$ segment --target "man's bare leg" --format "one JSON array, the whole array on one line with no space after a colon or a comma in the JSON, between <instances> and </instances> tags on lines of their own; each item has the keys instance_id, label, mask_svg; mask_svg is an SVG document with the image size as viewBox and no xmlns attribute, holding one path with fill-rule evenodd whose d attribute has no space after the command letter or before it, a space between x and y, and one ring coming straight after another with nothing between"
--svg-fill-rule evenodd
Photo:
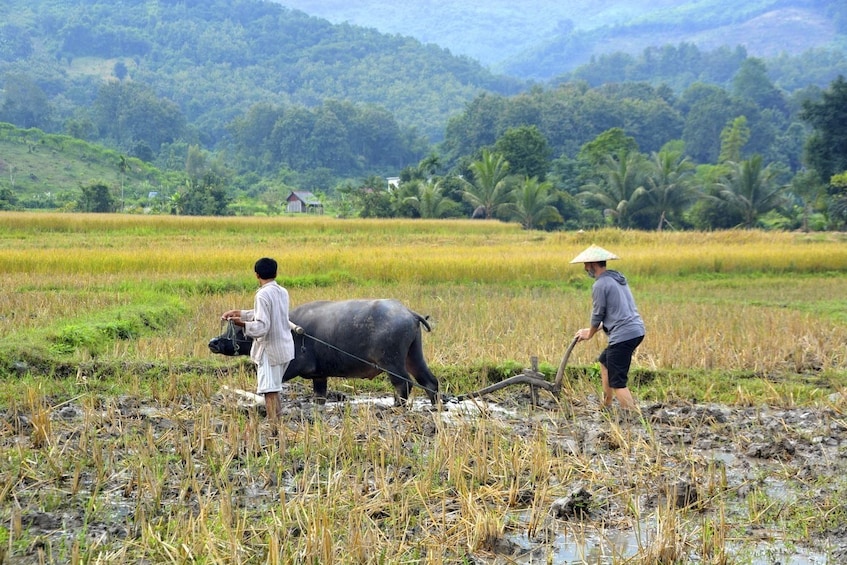
<instances>
[{"instance_id":1,"label":"man's bare leg","mask_svg":"<svg viewBox=\"0 0 847 565\"><path fill-rule=\"evenodd\" d=\"M267 420L272 424L276 425L279 419L280 403L278 392L269 392L264 394L265 404L267 416Z\"/></svg>"},{"instance_id":2,"label":"man's bare leg","mask_svg":"<svg viewBox=\"0 0 847 565\"><path fill-rule=\"evenodd\" d=\"M603 388L603 407L611 407L613 396L617 399L622 410L637 410L637 406L633 397L630 391L627 387L616 389L612 389L609 384L608 369L605 365L600 364L601 370L601 376Z\"/></svg>"},{"instance_id":3,"label":"man's bare leg","mask_svg":"<svg viewBox=\"0 0 847 565\"><path fill-rule=\"evenodd\" d=\"M610 407L612 402L613 394L611 387L609 385L608 369L605 365L601 363L600 366L602 386L603 388L603 407Z\"/></svg>"},{"instance_id":4,"label":"man's bare leg","mask_svg":"<svg viewBox=\"0 0 847 565\"><path fill-rule=\"evenodd\" d=\"M628 388L624 387L619 389L614 389L615 394L622 409L627 410L637 410L637 406L631 393Z\"/></svg>"}]
</instances>

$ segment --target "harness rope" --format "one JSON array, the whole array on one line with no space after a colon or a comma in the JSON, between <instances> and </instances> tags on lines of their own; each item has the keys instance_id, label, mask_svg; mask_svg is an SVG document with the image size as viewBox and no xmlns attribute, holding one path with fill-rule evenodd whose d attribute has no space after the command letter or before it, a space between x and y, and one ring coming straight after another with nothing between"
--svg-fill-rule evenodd
<instances>
[{"instance_id":1,"label":"harness rope","mask_svg":"<svg viewBox=\"0 0 847 565\"><path fill-rule=\"evenodd\" d=\"M528 384L532 387L540 387L557 396L561 389L564 370L571 352L578 341L576 336L568 347L559 367L555 381L552 383L529 374L517 375L476 391L456 397L440 393L440 400L444 403L456 403L474 397L479 397L509 385L521 383ZM312 340L338 352L348 356L378 371L383 372L412 386L420 388L428 394L439 398L439 392L423 385L409 378L391 371L375 363L351 353L308 333L301 327L289 321L293 333ZM235 354L239 353L239 346L236 337L237 329L232 321L229 321L225 336L232 341ZM305 340L301 344L301 351L305 351Z\"/></svg>"},{"instance_id":2,"label":"harness rope","mask_svg":"<svg viewBox=\"0 0 847 565\"><path fill-rule=\"evenodd\" d=\"M393 372L377 364L357 356L319 338L305 332L301 327L297 326L294 333L303 337L307 337L332 349L348 356L381 372L384 372L409 384L420 388L430 394L438 396L438 392L416 382L411 379ZM442 394L442 402L455 400L452 397ZM305 351L305 342L301 346L301 351Z\"/></svg>"}]
</instances>

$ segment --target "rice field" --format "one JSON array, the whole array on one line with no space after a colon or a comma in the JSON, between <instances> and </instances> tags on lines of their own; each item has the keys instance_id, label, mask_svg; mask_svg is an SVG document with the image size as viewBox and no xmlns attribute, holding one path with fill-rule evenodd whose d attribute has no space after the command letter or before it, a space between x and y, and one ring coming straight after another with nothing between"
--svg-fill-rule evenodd
<instances>
[{"instance_id":1,"label":"rice field","mask_svg":"<svg viewBox=\"0 0 847 565\"><path fill-rule=\"evenodd\" d=\"M759 467L750 476L711 457L722 442L694 451L678 434L721 434L734 457L757 443L753 433L734 427L753 410L779 410L786 435L801 411L824 411L822 428L844 423L844 393L847 374L847 235L745 231L704 233L528 232L508 223L472 221L341 220L332 218L202 218L0 212L0 318L7 328L0 340L0 444L6 454L0 468L0 562L396 563L546 562L635 563L757 563L741 532L757 527L790 545L822 546L821 533L847 527L836 500L847 491L842 474L820 474L821 484L788 482L790 462ZM506 419L490 417L449 424L429 411L400 413L357 404L316 415L308 403L309 388L297 382L289 399L293 408L279 434L270 433L260 415L221 395L221 386L253 390L250 362L211 355L206 343L221 331L219 314L229 308L250 307L256 284L251 265L261 256L276 257L293 305L313 300L370 297L397 298L430 319L434 330L424 336L426 360L448 394L467 393L522 370L536 356L544 373L551 377L574 333L588 322L591 280L570 259L593 242L623 258L609 265L627 275L649 334L634 359L632 390L654 421L636 429L603 420L594 411L599 386L595 358L604 344L601 336L573 350L564 398L526 415L526 390L508 389L494 399L515 413ZM697 508L658 504L659 488L683 476L697 490ZM594 494L581 521L549 511L579 483ZM353 398L391 394L387 378L372 381L338 380L329 386ZM553 541L564 536L598 548L599 555L568 559ZM732 414L724 423L706 417L680 429L681 405L705 415L713 404ZM781 496L803 498L805 488L815 489L814 504L775 514ZM616 552L601 534L606 529L626 532L630 548ZM521 539L548 548L531 558L515 549ZM794 431L789 436L805 446L820 432ZM768 436L767 445L782 445L782 438ZM678 420L666 425L662 410ZM839 546L822 544L831 555Z\"/></svg>"},{"instance_id":2,"label":"rice field","mask_svg":"<svg viewBox=\"0 0 847 565\"><path fill-rule=\"evenodd\" d=\"M591 280L570 259L592 242L614 250L623 260L609 264L628 276L650 335L638 352L636 365L651 371L719 371L760 376L844 372L847 252L844 235L747 232L695 233L629 233L612 230L589 233L528 233L508 224L465 221L372 221L323 218L200 218L81 215L6 214L1 218L0 267L4 292L0 300L0 313L16 328L9 340L30 349L62 349L60 332L93 327L106 334L81 348L68 343L63 357L168 362L183 360L214 363L205 344L219 331L219 314L229 308L251 306L255 283L251 265L260 256L272 256L280 262L280 282L290 290L292 305L313 300L365 297L396 297L432 320L436 330L426 336L426 353L433 366L463 367L482 363L527 362L531 356L555 365L574 332L588 322ZM590 364L603 343L597 338L574 353L576 364ZM159 331L131 328L140 318ZM131 339L109 339L108 332L131 334ZM112 328L122 322L128 329Z\"/></svg>"}]
</instances>

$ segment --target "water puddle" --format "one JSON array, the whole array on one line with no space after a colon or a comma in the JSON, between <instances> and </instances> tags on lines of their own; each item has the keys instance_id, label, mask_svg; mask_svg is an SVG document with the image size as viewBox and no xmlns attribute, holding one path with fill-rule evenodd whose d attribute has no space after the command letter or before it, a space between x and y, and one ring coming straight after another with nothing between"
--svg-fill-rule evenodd
<instances>
[{"instance_id":1,"label":"water puddle","mask_svg":"<svg viewBox=\"0 0 847 565\"><path fill-rule=\"evenodd\" d=\"M526 564L538 563L569 564L586 564L595 565L619 563L623 560L635 556L639 548L636 534L620 531L608 531L592 533L557 533L552 541L542 546L532 542L524 535L508 538L522 549L513 559L515 563Z\"/></svg>"},{"instance_id":2,"label":"water puddle","mask_svg":"<svg viewBox=\"0 0 847 565\"><path fill-rule=\"evenodd\" d=\"M558 532L552 540L542 543L530 540L526 534L506 536L509 542L519 549L509 558L507 562L529 565L543 563L555 565L609 565L618 564L634 557L651 546L651 525L644 523L640 532L619 530L592 531L589 527L582 531ZM746 544L732 544L728 546L734 563L738 565L823 565L830 563L826 554L777 541ZM694 563L704 561L692 552L687 558Z\"/></svg>"},{"instance_id":3,"label":"water puddle","mask_svg":"<svg viewBox=\"0 0 847 565\"><path fill-rule=\"evenodd\" d=\"M468 421L481 416L489 417L494 416L505 418L514 418L518 416L517 412L502 407L495 403L480 400L470 399L460 402L452 402L446 405L446 409L439 412L442 421L449 424L464 421ZM352 405L360 405L364 404L389 408L394 406L394 397L358 397L347 402ZM411 404L411 411L433 411L432 405L427 399L414 399Z\"/></svg>"}]
</instances>

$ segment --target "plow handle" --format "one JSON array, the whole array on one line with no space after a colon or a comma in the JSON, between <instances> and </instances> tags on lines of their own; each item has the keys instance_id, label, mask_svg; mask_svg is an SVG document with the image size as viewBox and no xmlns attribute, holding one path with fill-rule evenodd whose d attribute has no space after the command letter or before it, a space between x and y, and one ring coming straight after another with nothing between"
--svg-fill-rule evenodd
<instances>
[{"instance_id":1,"label":"plow handle","mask_svg":"<svg viewBox=\"0 0 847 565\"><path fill-rule=\"evenodd\" d=\"M567 349L560 363L554 383L553 387L557 394L561 390L564 374L564 370L567 364L569 358L574 347L579 340L579 337L574 337Z\"/></svg>"}]
</instances>

